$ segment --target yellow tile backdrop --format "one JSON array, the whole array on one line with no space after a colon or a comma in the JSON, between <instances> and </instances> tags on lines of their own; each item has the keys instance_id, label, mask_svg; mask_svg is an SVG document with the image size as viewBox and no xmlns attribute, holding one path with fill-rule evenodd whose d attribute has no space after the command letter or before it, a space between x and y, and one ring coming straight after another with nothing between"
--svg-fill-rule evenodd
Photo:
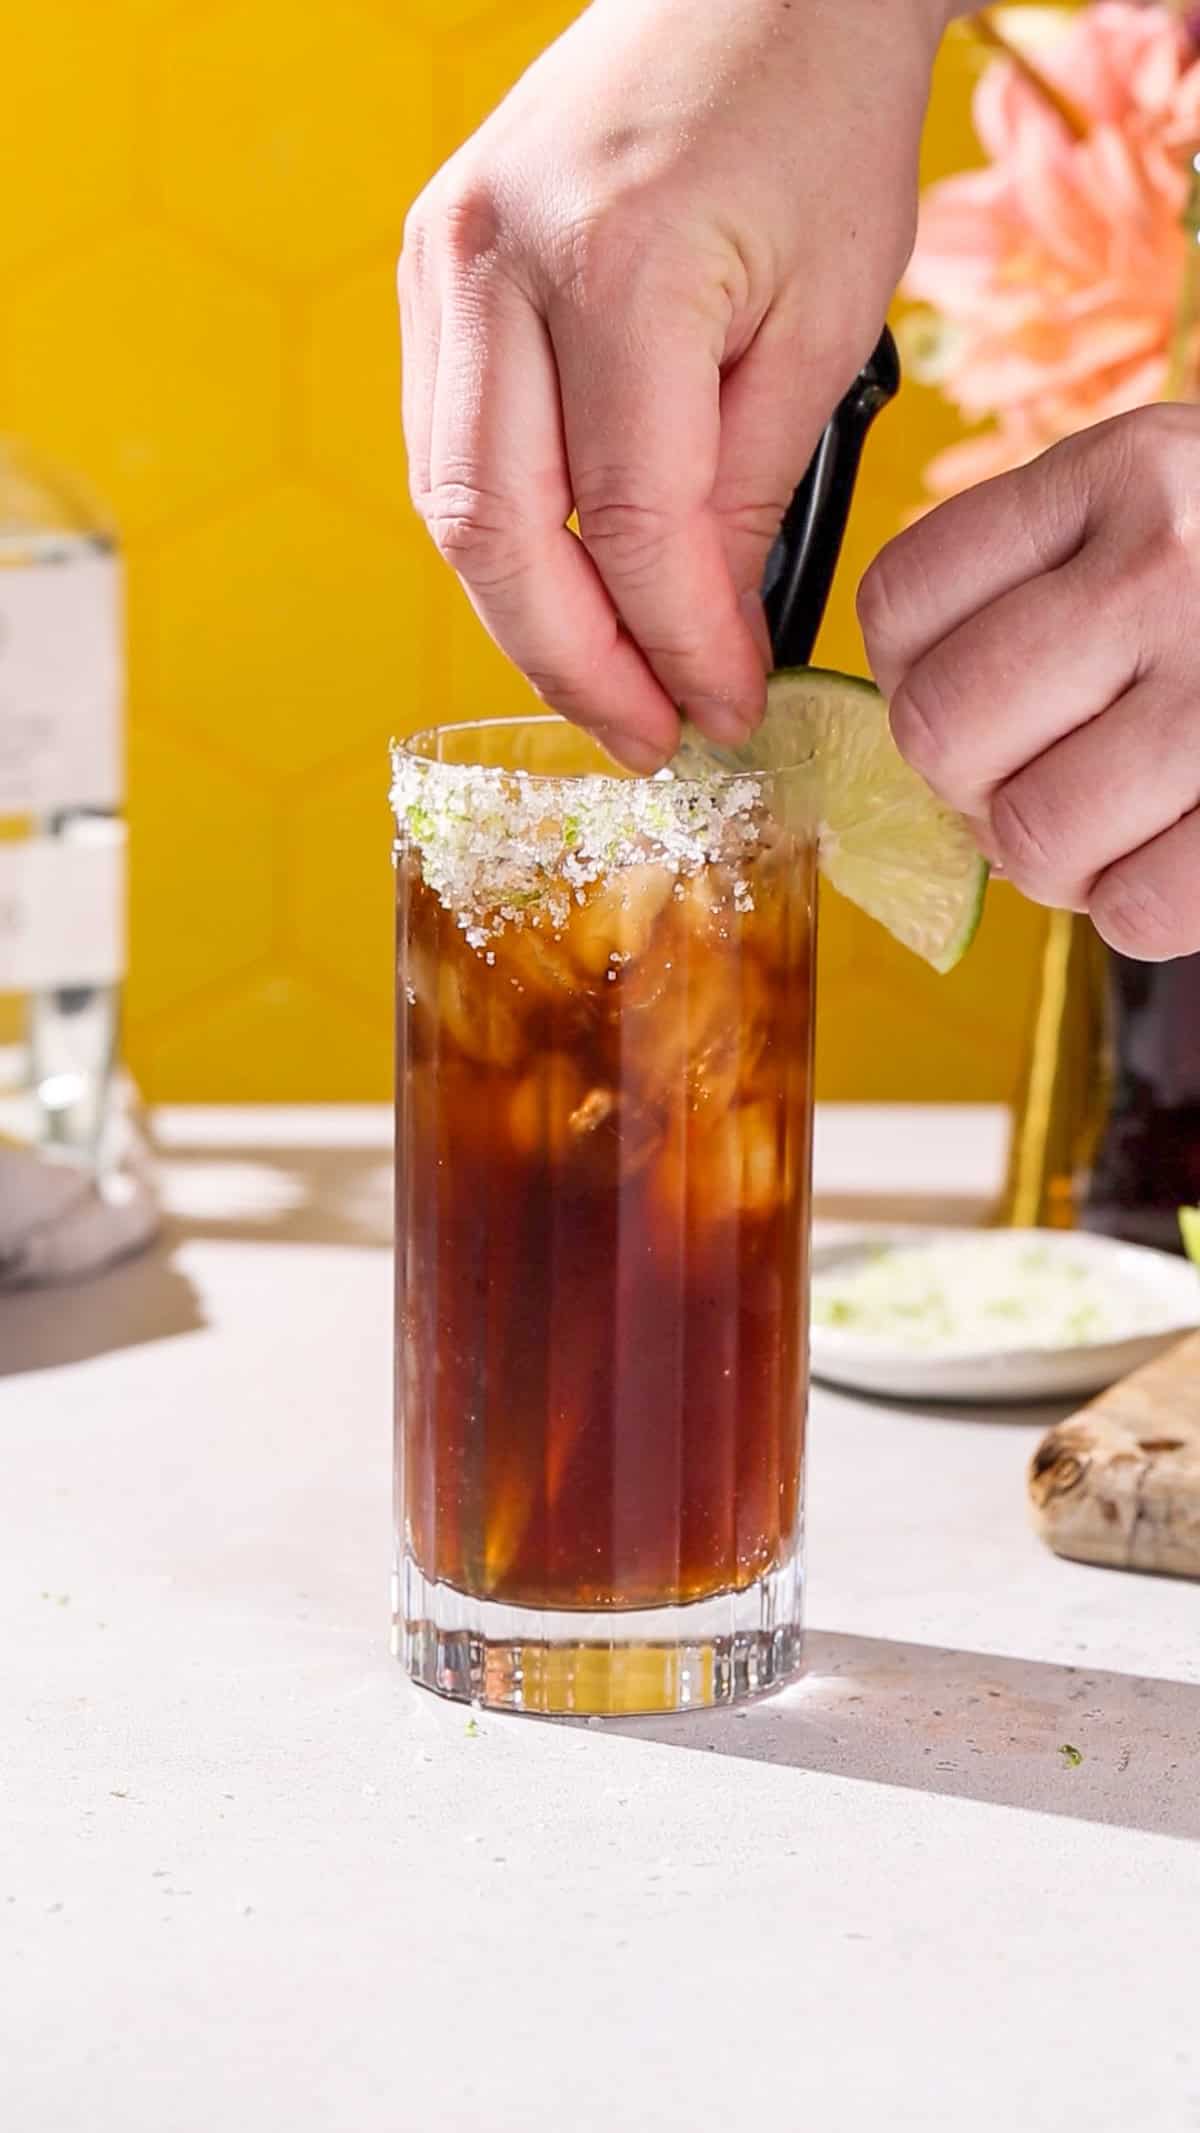
<instances>
[{"instance_id":1,"label":"yellow tile backdrop","mask_svg":"<svg viewBox=\"0 0 1200 2133\"><path fill-rule=\"evenodd\" d=\"M21 434L88 478L116 513L129 556L131 681L130 790L134 864L128 1052L147 1092L162 1099L378 1097L389 1082L391 965L385 741L419 717L521 702L522 689L480 634L407 508L400 440L393 266L406 202L539 48L579 10L564 0L99 0L0 0L11 85L0 144L0 430ZM1007 1094L1017 1071L1041 920L1001 889L973 958L949 981L928 976L831 897L824 913L821 1089L836 1097L992 1097ZM822 652L832 664L861 662L851 591L861 569L917 498L920 466L953 428L932 395L911 389L875 439ZM957 38L942 57L927 141L926 176L972 159L966 104L973 55Z\"/></svg>"}]
</instances>

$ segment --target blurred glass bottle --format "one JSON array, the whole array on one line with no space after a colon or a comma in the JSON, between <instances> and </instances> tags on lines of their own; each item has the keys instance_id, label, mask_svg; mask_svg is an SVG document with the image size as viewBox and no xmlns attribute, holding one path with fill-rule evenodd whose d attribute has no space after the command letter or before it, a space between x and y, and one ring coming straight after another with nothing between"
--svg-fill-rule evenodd
<instances>
[{"instance_id":1,"label":"blurred glass bottle","mask_svg":"<svg viewBox=\"0 0 1200 2133\"><path fill-rule=\"evenodd\" d=\"M1078 1224L1090 1187L1092 1167L1107 1126L1114 1075L1106 951L1088 920L1071 913L1055 912L1048 914L1029 1049L1014 1114L1014 1128L1002 1220L1023 1227L1072 1228Z\"/></svg>"},{"instance_id":2,"label":"blurred glass bottle","mask_svg":"<svg viewBox=\"0 0 1200 2133\"><path fill-rule=\"evenodd\" d=\"M1087 919L1068 912L1049 915L1031 1043L1016 1110L1003 1220L1020 1226L1081 1227L1137 1242L1181 1250L1177 1213L1181 1204L1200 1201L1200 956L1159 964L1139 963L1104 947Z\"/></svg>"},{"instance_id":3,"label":"blurred glass bottle","mask_svg":"<svg viewBox=\"0 0 1200 2133\"><path fill-rule=\"evenodd\" d=\"M1029 1060L1017 1108L1004 1218L1020 1225L1079 1226L1179 1251L1178 1207L1200 1199L1200 955L1161 964L1141 964L1103 947L1085 917L1052 913L1048 926ZM1169 401L1200 401L1200 155L1193 160L1184 224L1187 245L1180 300L1165 395Z\"/></svg>"},{"instance_id":4,"label":"blurred glass bottle","mask_svg":"<svg viewBox=\"0 0 1200 2133\"><path fill-rule=\"evenodd\" d=\"M16 444L0 439L0 1134L96 1160L102 1148L113 1080L124 956L125 829L118 812L122 795L123 634L120 565L114 537L73 485Z\"/></svg>"},{"instance_id":5,"label":"blurred glass bottle","mask_svg":"<svg viewBox=\"0 0 1200 2133\"><path fill-rule=\"evenodd\" d=\"M1082 1226L1177 1251L1182 1249L1177 1212L1181 1204L1200 1202L1200 956L1162 964L1138 963L1109 952L1114 1078L1107 1122L1097 1150L1081 1214Z\"/></svg>"}]
</instances>

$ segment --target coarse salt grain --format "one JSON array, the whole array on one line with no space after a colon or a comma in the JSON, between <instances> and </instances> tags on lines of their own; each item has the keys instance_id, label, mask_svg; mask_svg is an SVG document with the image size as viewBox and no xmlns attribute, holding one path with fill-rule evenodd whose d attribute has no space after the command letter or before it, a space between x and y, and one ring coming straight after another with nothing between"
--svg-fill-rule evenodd
<instances>
[{"instance_id":1,"label":"coarse salt grain","mask_svg":"<svg viewBox=\"0 0 1200 2133\"><path fill-rule=\"evenodd\" d=\"M692 877L711 863L746 863L761 841L763 814L760 782L752 776L731 776L701 764L685 777L668 768L649 780L544 778L482 766L435 764L394 745L391 800L399 832L395 854L416 853L423 877L478 953L509 926L563 930L573 905L586 903L590 888L624 868L649 862L664 866L677 876ZM734 891L739 911L754 908L747 883L740 877Z\"/></svg>"}]
</instances>

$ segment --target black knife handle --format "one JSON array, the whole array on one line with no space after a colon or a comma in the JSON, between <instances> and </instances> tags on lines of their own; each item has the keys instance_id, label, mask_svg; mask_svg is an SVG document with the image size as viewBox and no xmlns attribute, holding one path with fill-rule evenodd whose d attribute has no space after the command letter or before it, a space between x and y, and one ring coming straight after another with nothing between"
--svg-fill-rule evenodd
<instances>
[{"instance_id":1,"label":"black knife handle","mask_svg":"<svg viewBox=\"0 0 1200 2133\"><path fill-rule=\"evenodd\" d=\"M874 354L836 410L785 516L781 533L769 557L763 595L775 667L807 665L820 628L844 538L859 465L867 434L876 415L899 392L900 360L891 332L886 327Z\"/></svg>"}]
</instances>

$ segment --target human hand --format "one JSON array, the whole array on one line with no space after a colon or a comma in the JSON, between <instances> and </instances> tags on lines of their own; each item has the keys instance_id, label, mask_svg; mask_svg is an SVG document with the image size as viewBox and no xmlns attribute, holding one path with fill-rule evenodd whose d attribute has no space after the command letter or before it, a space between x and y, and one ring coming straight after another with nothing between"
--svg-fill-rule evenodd
<instances>
[{"instance_id":1,"label":"human hand","mask_svg":"<svg viewBox=\"0 0 1200 2133\"><path fill-rule=\"evenodd\" d=\"M744 740L763 709L767 652L759 591L769 548L826 420L871 351L913 238L919 136L936 41L953 9L945 0L704 0L596 0L430 185L409 215L400 275L405 352L405 424L414 500L442 554L460 574L477 613L545 700L590 728L632 768L655 769L675 749L680 705L717 742Z\"/></svg>"},{"instance_id":2,"label":"human hand","mask_svg":"<svg viewBox=\"0 0 1200 2133\"><path fill-rule=\"evenodd\" d=\"M891 543L873 564L860 589L860 614L872 668L891 705L892 728L901 751L941 797L977 822L981 846L1027 895L1044 904L1089 911L1104 940L1128 956L1157 962L1200 949L1200 410L1162 405L1118 417L1060 444L1029 465L948 501Z\"/></svg>"}]
</instances>

